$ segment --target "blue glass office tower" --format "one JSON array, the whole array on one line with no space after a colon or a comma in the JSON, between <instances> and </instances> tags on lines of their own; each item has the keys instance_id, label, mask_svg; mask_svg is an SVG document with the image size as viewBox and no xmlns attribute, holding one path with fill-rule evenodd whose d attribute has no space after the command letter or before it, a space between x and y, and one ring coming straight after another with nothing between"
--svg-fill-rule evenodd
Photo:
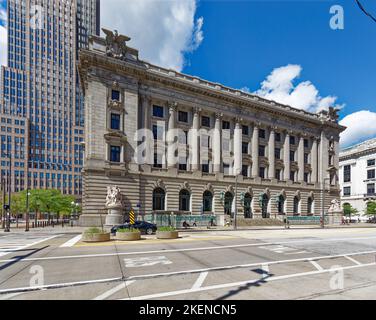
<instances>
[{"instance_id":1,"label":"blue glass office tower","mask_svg":"<svg viewBox=\"0 0 376 320\"><path fill-rule=\"evenodd\" d=\"M4 132L0 132L2 141L7 141L1 155L1 173L3 177L8 174L9 153L15 153L15 138L21 138L21 127L17 127L19 136L15 132L16 127L9 129L16 121L27 126L22 132L28 132L28 136L24 136L24 154L23 159L12 158L12 168L18 167L17 173L20 178L16 177L16 170L12 170L12 189L17 192L26 188L26 176L30 188L50 188L59 189L66 194L81 195L81 169L83 162L82 146L84 125L84 105L79 85L76 67L79 49L87 47L89 35L99 35L100 25L100 0L7 0L8 26L8 67L2 67L0 122L2 115L7 125Z\"/></svg>"}]
</instances>

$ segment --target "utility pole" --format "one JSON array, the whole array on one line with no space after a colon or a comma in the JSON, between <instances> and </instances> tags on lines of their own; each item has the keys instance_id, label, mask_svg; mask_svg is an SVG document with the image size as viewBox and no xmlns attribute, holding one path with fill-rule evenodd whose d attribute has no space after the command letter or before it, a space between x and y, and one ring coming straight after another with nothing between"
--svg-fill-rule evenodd
<instances>
[{"instance_id":1,"label":"utility pole","mask_svg":"<svg viewBox=\"0 0 376 320\"><path fill-rule=\"evenodd\" d=\"M6 205L7 207L6 227L4 231L5 232L10 232L10 218L11 212L10 213L11 200L11 193L12 171L12 160L10 151L8 155L9 159L9 169L8 188L8 204Z\"/></svg>"},{"instance_id":2,"label":"utility pole","mask_svg":"<svg viewBox=\"0 0 376 320\"><path fill-rule=\"evenodd\" d=\"M5 229L6 216L5 205L5 180L2 176L1 178L1 182L2 198L2 229Z\"/></svg>"}]
</instances>

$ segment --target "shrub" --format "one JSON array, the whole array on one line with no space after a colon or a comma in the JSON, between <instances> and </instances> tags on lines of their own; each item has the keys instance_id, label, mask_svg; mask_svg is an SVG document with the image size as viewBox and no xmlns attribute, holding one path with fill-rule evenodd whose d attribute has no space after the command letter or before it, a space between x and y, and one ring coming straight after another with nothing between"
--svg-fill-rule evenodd
<instances>
[{"instance_id":1,"label":"shrub","mask_svg":"<svg viewBox=\"0 0 376 320\"><path fill-rule=\"evenodd\" d=\"M94 227L90 228L86 230L85 229L85 234L101 234L105 233L105 232L98 228Z\"/></svg>"},{"instance_id":2,"label":"shrub","mask_svg":"<svg viewBox=\"0 0 376 320\"><path fill-rule=\"evenodd\" d=\"M122 228L115 231L118 233L139 233L140 231L138 229L132 228Z\"/></svg>"},{"instance_id":3,"label":"shrub","mask_svg":"<svg viewBox=\"0 0 376 320\"><path fill-rule=\"evenodd\" d=\"M161 232L165 231L168 232L175 231L177 230L173 227L171 226L167 226L165 227L158 227L158 231L163 231Z\"/></svg>"}]
</instances>

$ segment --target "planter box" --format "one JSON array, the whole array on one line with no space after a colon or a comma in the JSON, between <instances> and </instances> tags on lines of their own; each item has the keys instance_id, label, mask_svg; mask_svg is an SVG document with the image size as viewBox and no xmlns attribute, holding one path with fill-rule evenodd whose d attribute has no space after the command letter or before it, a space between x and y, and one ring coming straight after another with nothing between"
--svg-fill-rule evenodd
<instances>
[{"instance_id":1,"label":"planter box","mask_svg":"<svg viewBox=\"0 0 376 320\"><path fill-rule=\"evenodd\" d=\"M97 234L95 233L89 234L91 233L83 233L82 237L82 241L85 242L103 242L110 241L110 233Z\"/></svg>"},{"instance_id":2,"label":"planter box","mask_svg":"<svg viewBox=\"0 0 376 320\"><path fill-rule=\"evenodd\" d=\"M116 235L115 239L117 240L124 241L136 241L141 239L141 233L139 232L117 232Z\"/></svg>"},{"instance_id":3,"label":"planter box","mask_svg":"<svg viewBox=\"0 0 376 320\"><path fill-rule=\"evenodd\" d=\"M157 231L156 233L157 239L177 239L179 236L178 231Z\"/></svg>"}]
</instances>

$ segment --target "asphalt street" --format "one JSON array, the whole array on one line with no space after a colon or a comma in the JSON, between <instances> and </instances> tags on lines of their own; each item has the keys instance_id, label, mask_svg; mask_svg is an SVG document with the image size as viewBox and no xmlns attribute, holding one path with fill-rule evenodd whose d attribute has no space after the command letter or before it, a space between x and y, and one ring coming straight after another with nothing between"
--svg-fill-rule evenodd
<instances>
[{"instance_id":1,"label":"asphalt street","mask_svg":"<svg viewBox=\"0 0 376 320\"><path fill-rule=\"evenodd\" d=\"M106 243L87 244L80 241L80 234L44 231L35 231L28 233L0 234L0 300L18 300L83 299L87 300L126 299L142 300L155 299L223 300L228 299L376 299L376 228L311 229L218 231L212 232L183 232L178 240L156 240L154 236L143 236L144 240L137 242L125 242L113 241Z\"/></svg>"}]
</instances>

